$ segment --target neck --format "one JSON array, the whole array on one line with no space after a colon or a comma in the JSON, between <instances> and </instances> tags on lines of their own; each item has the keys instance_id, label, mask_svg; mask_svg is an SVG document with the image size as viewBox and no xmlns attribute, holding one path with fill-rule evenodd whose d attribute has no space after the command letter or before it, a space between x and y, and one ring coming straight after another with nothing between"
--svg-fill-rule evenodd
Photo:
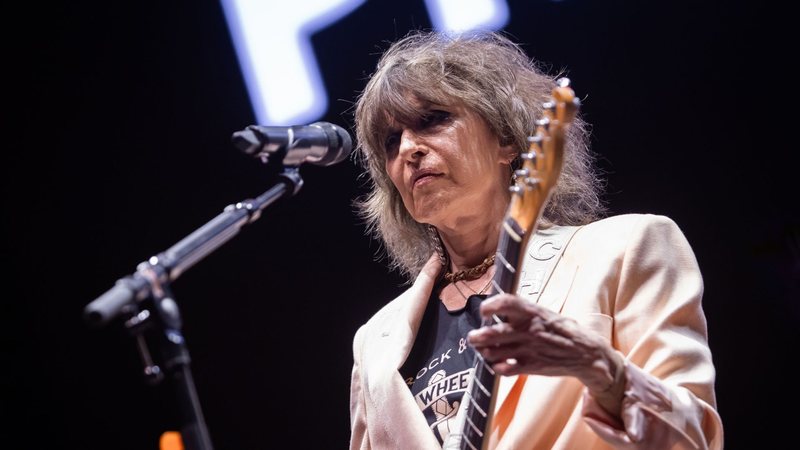
<instances>
[{"instance_id":1,"label":"neck","mask_svg":"<svg viewBox=\"0 0 800 450\"><path fill-rule=\"evenodd\" d=\"M444 245L450 258L450 270L454 272L470 268L482 263L486 257L494 254L497 248L500 224L499 220L492 223L486 222L482 224L476 224L471 227L462 227L457 231L444 229L439 231Z\"/></svg>"},{"instance_id":2,"label":"neck","mask_svg":"<svg viewBox=\"0 0 800 450\"><path fill-rule=\"evenodd\" d=\"M480 264L488 256L496 253L500 232L500 228L508 206L509 194L506 187L498 188L483 196L470 199L469 204L474 205L482 205L481 207L463 208L453 214L442 217L433 223L439 232L444 246L450 258L450 270L454 272L470 268Z\"/></svg>"},{"instance_id":3,"label":"neck","mask_svg":"<svg viewBox=\"0 0 800 450\"><path fill-rule=\"evenodd\" d=\"M474 294L486 294L493 277L494 271L493 266L484 274L478 278L473 280L463 280L453 283L447 283L441 290L439 294L440 299L448 310L453 311L463 308L465 305L468 297Z\"/></svg>"}]
</instances>

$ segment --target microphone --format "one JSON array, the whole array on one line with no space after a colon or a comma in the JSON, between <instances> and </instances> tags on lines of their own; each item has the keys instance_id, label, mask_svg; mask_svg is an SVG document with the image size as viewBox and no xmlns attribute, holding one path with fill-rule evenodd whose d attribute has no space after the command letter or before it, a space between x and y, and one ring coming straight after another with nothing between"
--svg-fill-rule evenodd
<instances>
[{"instance_id":1,"label":"microphone","mask_svg":"<svg viewBox=\"0 0 800 450\"><path fill-rule=\"evenodd\" d=\"M240 131L233 133L232 140L235 146L246 154L260 158L266 163L273 154L281 158L284 165L295 166L305 163L323 166L327 166L338 163L347 158L352 149L352 140L348 132L336 125L326 122L316 122L309 125L303 125L284 127L251 125Z\"/></svg>"}]
</instances>

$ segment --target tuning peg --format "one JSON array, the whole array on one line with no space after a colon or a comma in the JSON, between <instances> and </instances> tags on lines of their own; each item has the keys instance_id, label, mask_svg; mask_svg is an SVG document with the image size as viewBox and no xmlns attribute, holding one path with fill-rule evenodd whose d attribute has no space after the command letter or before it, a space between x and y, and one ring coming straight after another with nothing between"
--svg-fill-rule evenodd
<instances>
[{"instance_id":1,"label":"tuning peg","mask_svg":"<svg viewBox=\"0 0 800 450\"><path fill-rule=\"evenodd\" d=\"M524 179L524 183L529 187L527 188L532 188L539 184L540 183L540 179L539 178L531 177L527 177L525 178Z\"/></svg>"},{"instance_id":2,"label":"tuning peg","mask_svg":"<svg viewBox=\"0 0 800 450\"><path fill-rule=\"evenodd\" d=\"M514 176L517 177L527 177L530 175L530 171L527 169L526 169L522 168L524 169L519 169L514 171Z\"/></svg>"}]
</instances>

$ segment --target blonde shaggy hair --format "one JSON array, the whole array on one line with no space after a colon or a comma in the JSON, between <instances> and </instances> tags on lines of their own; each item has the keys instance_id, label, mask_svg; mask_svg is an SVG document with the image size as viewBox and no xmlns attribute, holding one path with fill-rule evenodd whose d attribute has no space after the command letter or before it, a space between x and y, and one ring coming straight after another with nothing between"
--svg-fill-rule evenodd
<instances>
[{"instance_id":1,"label":"blonde shaggy hair","mask_svg":"<svg viewBox=\"0 0 800 450\"><path fill-rule=\"evenodd\" d=\"M414 31L390 46L381 57L365 88L358 97L355 107L356 158L370 178L369 193L354 202L360 217L365 220L368 232L383 243L391 270L399 270L408 281L412 281L435 250L427 225L415 221L406 210L400 195L385 171L386 155L385 145L391 122L412 123L421 113L411 100L444 105L462 104L480 115L503 145L512 144L522 152L528 148L527 138L534 132L536 120L543 115L542 104L548 100L559 76L550 76L515 43L501 33L489 32L455 35L426 31ZM541 225L584 225L601 217L606 212L600 197L602 183L594 168L594 157L589 148L588 127L579 116L569 128L562 172L543 213Z\"/></svg>"}]
</instances>

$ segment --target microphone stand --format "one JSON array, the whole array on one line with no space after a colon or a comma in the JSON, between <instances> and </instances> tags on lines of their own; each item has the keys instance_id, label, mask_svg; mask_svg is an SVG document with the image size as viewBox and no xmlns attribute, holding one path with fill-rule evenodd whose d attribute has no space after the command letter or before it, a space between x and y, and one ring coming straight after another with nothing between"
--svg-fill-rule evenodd
<instances>
[{"instance_id":1,"label":"microphone stand","mask_svg":"<svg viewBox=\"0 0 800 450\"><path fill-rule=\"evenodd\" d=\"M171 292L170 283L176 279L185 271L235 236L242 227L259 219L262 210L284 196L294 196L304 184L297 166L283 167L277 184L258 197L227 206L222 213L165 251L139 264L135 273L118 280L113 287L85 307L84 316L89 323L96 326L103 325L121 315L128 316L123 325L135 337L138 351L143 362L145 378L151 384L161 383L167 376L173 387L178 401L182 423L181 436L187 450L214 450L203 416L190 369L190 357L181 329L181 319L178 307ZM164 370L155 363L145 337L145 332L154 332L159 354L163 359Z\"/></svg>"}]
</instances>

